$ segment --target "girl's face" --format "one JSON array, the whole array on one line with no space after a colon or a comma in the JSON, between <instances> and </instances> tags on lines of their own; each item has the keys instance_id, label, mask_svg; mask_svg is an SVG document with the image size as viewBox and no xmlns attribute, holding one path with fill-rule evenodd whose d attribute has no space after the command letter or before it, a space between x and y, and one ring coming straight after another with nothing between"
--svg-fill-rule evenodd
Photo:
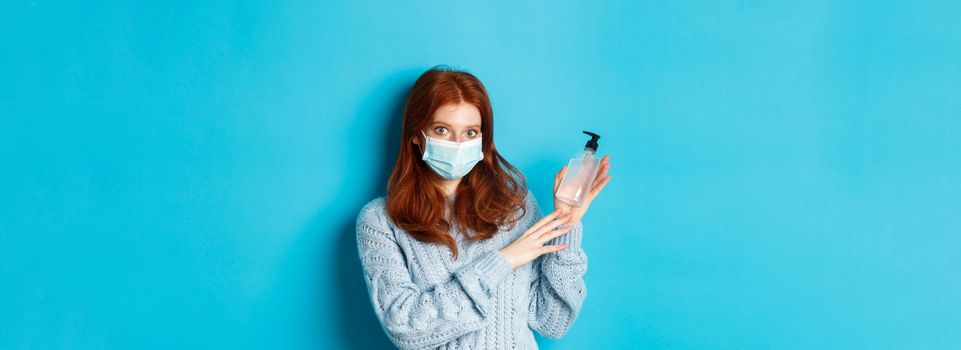
<instances>
[{"instance_id":1,"label":"girl's face","mask_svg":"<svg viewBox=\"0 0 961 350\"><path fill-rule=\"evenodd\" d=\"M476 139L481 136L481 116L479 111L474 105L463 102L457 105L451 104L442 106L436 110L432 117L432 121L424 132L429 137L455 142L464 142ZM419 139L415 137L414 142L419 144Z\"/></svg>"}]
</instances>

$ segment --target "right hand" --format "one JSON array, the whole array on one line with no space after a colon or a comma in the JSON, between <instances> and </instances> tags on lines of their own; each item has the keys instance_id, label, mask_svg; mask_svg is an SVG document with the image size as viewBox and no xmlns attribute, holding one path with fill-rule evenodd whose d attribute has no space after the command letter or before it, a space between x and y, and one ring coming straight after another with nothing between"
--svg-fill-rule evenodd
<instances>
[{"instance_id":1,"label":"right hand","mask_svg":"<svg viewBox=\"0 0 961 350\"><path fill-rule=\"evenodd\" d=\"M568 244L550 245L544 246L547 241L567 233L575 226L570 224L568 227L557 229L561 225L570 223L573 214L563 214L559 211L555 211L544 217L507 246L498 251L507 258L513 269L521 266L535 259L544 254L558 251L566 248Z\"/></svg>"}]
</instances>

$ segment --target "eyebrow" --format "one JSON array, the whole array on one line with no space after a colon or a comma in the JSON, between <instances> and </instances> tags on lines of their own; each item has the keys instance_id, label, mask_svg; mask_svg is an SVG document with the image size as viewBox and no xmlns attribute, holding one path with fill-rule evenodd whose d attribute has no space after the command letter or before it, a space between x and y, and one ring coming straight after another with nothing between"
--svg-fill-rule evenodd
<instances>
[{"instance_id":1,"label":"eyebrow","mask_svg":"<svg viewBox=\"0 0 961 350\"><path fill-rule=\"evenodd\" d=\"M434 125L439 124L444 126L451 127L450 125L443 122L438 121L431 123ZM480 125L475 124L475 125L466 126L469 128L480 128Z\"/></svg>"}]
</instances>

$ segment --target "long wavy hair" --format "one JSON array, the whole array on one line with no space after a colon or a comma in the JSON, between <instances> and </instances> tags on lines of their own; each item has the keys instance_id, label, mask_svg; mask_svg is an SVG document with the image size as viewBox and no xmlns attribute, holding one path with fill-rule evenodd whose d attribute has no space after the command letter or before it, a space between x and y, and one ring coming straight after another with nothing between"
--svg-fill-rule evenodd
<instances>
[{"instance_id":1,"label":"long wavy hair","mask_svg":"<svg viewBox=\"0 0 961 350\"><path fill-rule=\"evenodd\" d=\"M458 253L456 242L449 232L453 224L471 240L476 241L492 238L501 225L509 225L511 230L525 211L526 182L519 170L505 160L498 152L494 144L493 113L487 90L474 74L444 66L435 66L424 73L417 79L409 93L403 113L401 143L396 161L388 181L386 209L394 223L419 241L446 245L455 259ZM451 223L446 219L447 199L439 183L444 180L421 159L421 148L412 142L431 123L434 112L442 106L463 103L472 104L480 111L483 159L462 178L455 193Z\"/></svg>"}]
</instances>

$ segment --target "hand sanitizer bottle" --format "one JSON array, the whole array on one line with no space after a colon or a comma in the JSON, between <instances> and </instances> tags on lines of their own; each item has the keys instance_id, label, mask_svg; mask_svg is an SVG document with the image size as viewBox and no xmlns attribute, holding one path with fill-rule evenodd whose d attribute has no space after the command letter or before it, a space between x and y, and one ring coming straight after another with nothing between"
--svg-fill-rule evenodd
<instances>
[{"instance_id":1,"label":"hand sanitizer bottle","mask_svg":"<svg viewBox=\"0 0 961 350\"><path fill-rule=\"evenodd\" d=\"M582 132L592 137L586 144L583 150L576 153L570 160L564 177L561 182L555 195L558 200L578 208L583 205L585 194L590 191L598 169L599 161L595 156L598 146L597 140L601 137L597 134L587 131Z\"/></svg>"}]
</instances>

